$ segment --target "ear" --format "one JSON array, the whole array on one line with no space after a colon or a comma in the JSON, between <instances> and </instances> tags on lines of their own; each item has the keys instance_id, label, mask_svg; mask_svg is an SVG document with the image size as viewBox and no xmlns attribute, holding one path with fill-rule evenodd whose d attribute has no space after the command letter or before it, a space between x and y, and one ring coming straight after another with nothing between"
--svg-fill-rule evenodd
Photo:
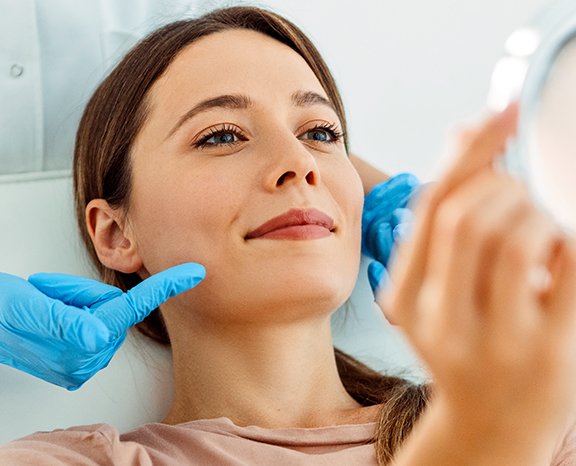
<instances>
[{"instance_id":1,"label":"ear","mask_svg":"<svg viewBox=\"0 0 576 466\"><path fill-rule=\"evenodd\" d=\"M111 208L104 199L93 199L86 208L86 216L87 228L99 259L105 267L124 273L133 273L142 268L143 262L136 248L136 244L124 222L121 210Z\"/></svg>"}]
</instances>

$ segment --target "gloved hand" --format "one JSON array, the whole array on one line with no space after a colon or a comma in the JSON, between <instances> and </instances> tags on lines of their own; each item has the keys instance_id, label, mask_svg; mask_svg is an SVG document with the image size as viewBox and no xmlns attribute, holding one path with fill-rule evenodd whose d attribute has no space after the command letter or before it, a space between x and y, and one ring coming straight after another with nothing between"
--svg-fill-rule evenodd
<instances>
[{"instance_id":1,"label":"gloved hand","mask_svg":"<svg viewBox=\"0 0 576 466\"><path fill-rule=\"evenodd\" d=\"M196 286L206 276L204 267L193 262L173 267L150 277L126 293L117 288L93 280L62 274L34 274L27 280L0 272L0 362L70 390L75 390L107 365L126 337L128 329L145 318L148 314L169 298Z\"/></svg>"},{"instance_id":2,"label":"gloved hand","mask_svg":"<svg viewBox=\"0 0 576 466\"><path fill-rule=\"evenodd\" d=\"M365 198L362 222L362 253L374 260L369 264L368 271L369 282L376 297L388 285L390 280L386 268L389 264L390 258L395 242L400 243L406 240L410 234L414 218L413 213L406 207L421 185L417 178L410 174L400 174L375 186Z\"/></svg>"}]
</instances>

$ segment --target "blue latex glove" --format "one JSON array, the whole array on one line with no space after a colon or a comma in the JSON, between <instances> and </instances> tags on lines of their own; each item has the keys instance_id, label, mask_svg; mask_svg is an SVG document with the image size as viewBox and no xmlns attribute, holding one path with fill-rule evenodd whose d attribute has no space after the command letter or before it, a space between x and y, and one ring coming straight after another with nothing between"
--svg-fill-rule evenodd
<instances>
[{"instance_id":1,"label":"blue latex glove","mask_svg":"<svg viewBox=\"0 0 576 466\"><path fill-rule=\"evenodd\" d=\"M34 274L27 280L0 272L0 362L70 390L75 390L100 370L107 366L112 357L125 340L128 329L145 318L148 314L169 298L196 286L206 276L204 267L193 262L176 266L150 277L126 293L117 288L93 280L62 274Z\"/></svg>"},{"instance_id":2,"label":"blue latex glove","mask_svg":"<svg viewBox=\"0 0 576 466\"><path fill-rule=\"evenodd\" d=\"M413 213L407 206L418 191L421 184L415 176L410 174L400 174L375 186L365 199L362 221L362 253L373 260L368 266L368 275L370 284L375 296L389 285L390 281L386 268L389 264L394 244L404 242L410 235L414 219Z\"/></svg>"}]
</instances>

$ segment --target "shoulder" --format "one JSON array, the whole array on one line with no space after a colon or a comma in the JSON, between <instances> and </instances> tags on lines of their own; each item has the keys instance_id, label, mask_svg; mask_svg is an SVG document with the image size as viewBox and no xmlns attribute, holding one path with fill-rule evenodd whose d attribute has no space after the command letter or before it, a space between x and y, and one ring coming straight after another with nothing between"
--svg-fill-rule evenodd
<instances>
[{"instance_id":1,"label":"shoulder","mask_svg":"<svg viewBox=\"0 0 576 466\"><path fill-rule=\"evenodd\" d=\"M116 458L130 456L130 450L138 450L138 446L121 442L119 432L112 426L105 424L96 424L65 429L60 429L50 432L38 432L31 435L8 443L0 447L0 464L14 466L26 465L43 466L57 466L72 465L79 466L99 464L118 464Z\"/></svg>"},{"instance_id":2,"label":"shoulder","mask_svg":"<svg viewBox=\"0 0 576 466\"><path fill-rule=\"evenodd\" d=\"M230 435L230 426L220 420L191 423L187 425L171 426L158 423L147 424L123 434L109 424L96 424L55 430L50 432L38 432L0 446L0 466L94 466L98 465L117 466L163 464L168 458L176 464L207 464L203 461L215 451L220 451L221 438Z\"/></svg>"}]
</instances>

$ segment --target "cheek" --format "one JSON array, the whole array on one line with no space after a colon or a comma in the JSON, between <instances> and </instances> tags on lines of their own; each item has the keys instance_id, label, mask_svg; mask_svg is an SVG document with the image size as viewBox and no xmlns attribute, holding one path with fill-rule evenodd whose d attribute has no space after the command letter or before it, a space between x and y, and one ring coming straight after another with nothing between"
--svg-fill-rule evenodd
<instances>
[{"instance_id":1,"label":"cheek","mask_svg":"<svg viewBox=\"0 0 576 466\"><path fill-rule=\"evenodd\" d=\"M360 178L357 172L350 163L346 160L335 170L327 171L323 178L330 192L336 203L341 209L342 216L346 229L349 230L351 240L355 242L360 242L361 238L361 226L364 196L363 186Z\"/></svg>"},{"instance_id":2,"label":"cheek","mask_svg":"<svg viewBox=\"0 0 576 466\"><path fill-rule=\"evenodd\" d=\"M197 262L209 267L223 254L231 230L230 226L238 209L235 203L238 199L238 185L227 181L226 177L219 176L217 180L210 181L214 178L196 173L195 176L170 177L170 183L163 182L161 176L140 185L147 188L138 190L135 182L131 221L134 226L136 244L144 265L149 272L153 274L172 266L186 262ZM233 193L231 187L235 188Z\"/></svg>"},{"instance_id":3,"label":"cheek","mask_svg":"<svg viewBox=\"0 0 576 466\"><path fill-rule=\"evenodd\" d=\"M355 282L360 262L361 253L362 227L362 216L364 200L364 192L362 184L356 171L354 170L350 177L351 183L342 193L344 197L343 204L348 218L350 233L350 243L349 252L352 270L355 270L354 281Z\"/></svg>"}]
</instances>

